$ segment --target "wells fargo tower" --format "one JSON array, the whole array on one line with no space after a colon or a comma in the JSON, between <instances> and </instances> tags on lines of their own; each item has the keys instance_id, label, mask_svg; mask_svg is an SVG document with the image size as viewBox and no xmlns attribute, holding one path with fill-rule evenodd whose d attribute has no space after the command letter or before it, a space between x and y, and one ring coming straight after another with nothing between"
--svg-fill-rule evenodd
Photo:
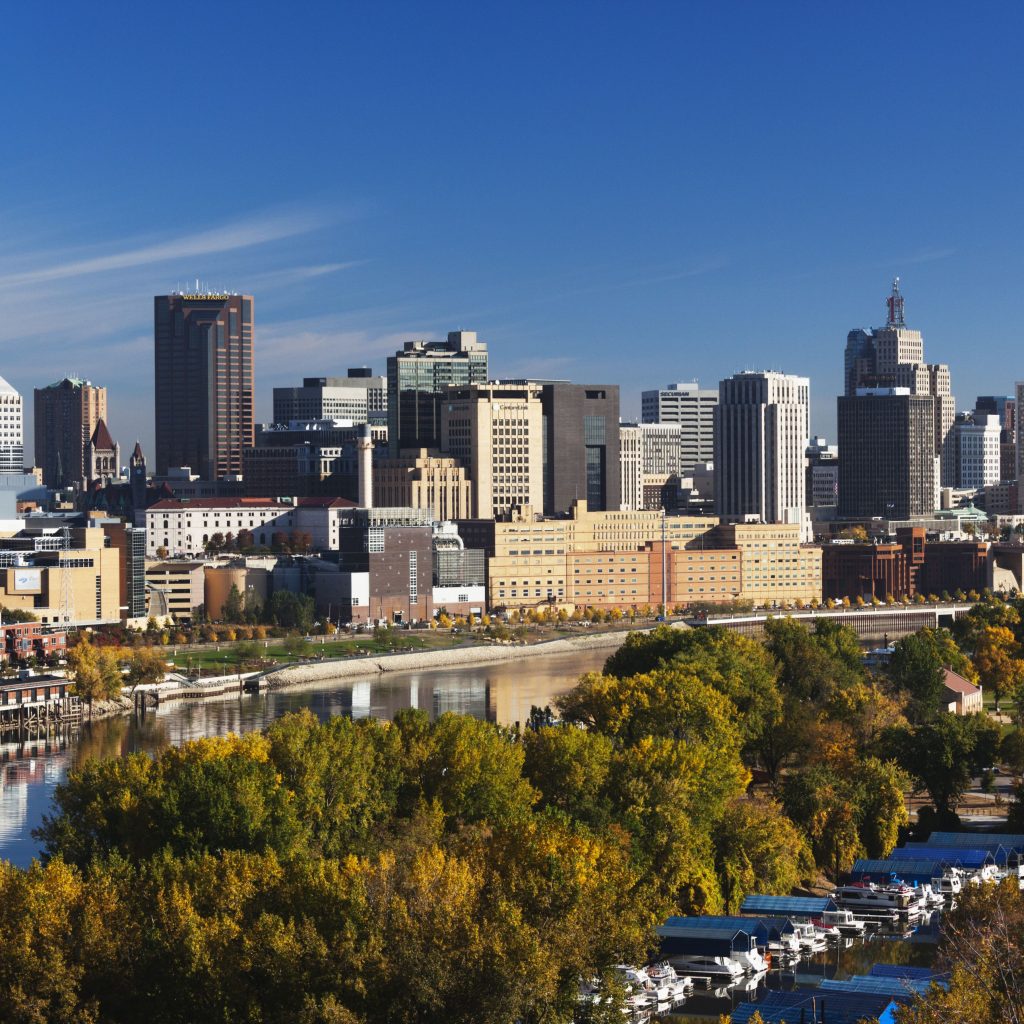
<instances>
[{"instance_id":1,"label":"wells fargo tower","mask_svg":"<svg viewBox=\"0 0 1024 1024\"><path fill-rule=\"evenodd\" d=\"M253 296L196 291L155 297L155 412L156 472L163 475L172 467L188 466L203 479L211 480L242 472L242 450L254 442Z\"/></svg>"}]
</instances>

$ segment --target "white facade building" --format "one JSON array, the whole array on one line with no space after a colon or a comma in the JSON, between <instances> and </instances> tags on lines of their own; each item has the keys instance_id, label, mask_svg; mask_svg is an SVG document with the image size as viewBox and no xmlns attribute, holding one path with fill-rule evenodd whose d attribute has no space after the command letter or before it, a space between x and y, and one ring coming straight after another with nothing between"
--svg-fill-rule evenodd
<instances>
[{"instance_id":1,"label":"white facade building","mask_svg":"<svg viewBox=\"0 0 1024 1024\"><path fill-rule=\"evenodd\" d=\"M768 524L784 523L801 525L801 540L809 542L811 538L810 520L806 510L806 452L809 435L809 378L771 371L745 371L721 382L719 403L715 416L715 513L725 522L759 521Z\"/></svg>"},{"instance_id":2,"label":"white facade building","mask_svg":"<svg viewBox=\"0 0 1024 1024\"><path fill-rule=\"evenodd\" d=\"M954 424L953 435L956 453L957 476L956 487L968 489L979 489L998 482L1000 478L1000 421L997 415L974 414L970 419Z\"/></svg>"},{"instance_id":3,"label":"white facade building","mask_svg":"<svg viewBox=\"0 0 1024 1024\"><path fill-rule=\"evenodd\" d=\"M641 397L642 420L644 424L679 424L680 472L687 473L696 465L713 461L714 447L714 410L719 400L718 389L701 389L697 381L670 384L664 389L643 391Z\"/></svg>"},{"instance_id":4,"label":"white facade building","mask_svg":"<svg viewBox=\"0 0 1024 1024\"><path fill-rule=\"evenodd\" d=\"M158 502L146 510L147 558L192 556L204 553L208 541L216 534L237 536L242 530L252 533L254 547L272 547L275 533L308 533L313 551L336 550L340 547L341 520L345 510L352 508L352 503L340 498L296 498L291 503L259 498L203 499L191 501L167 500Z\"/></svg>"},{"instance_id":5,"label":"white facade building","mask_svg":"<svg viewBox=\"0 0 1024 1024\"><path fill-rule=\"evenodd\" d=\"M631 424L622 424L619 428L620 450L620 508L624 511L635 511L643 508L643 453L642 432L639 426Z\"/></svg>"},{"instance_id":6,"label":"white facade building","mask_svg":"<svg viewBox=\"0 0 1024 1024\"><path fill-rule=\"evenodd\" d=\"M22 473L24 466L23 409L22 396L4 378L0 377L0 473Z\"/></svg>"}]
</instances>

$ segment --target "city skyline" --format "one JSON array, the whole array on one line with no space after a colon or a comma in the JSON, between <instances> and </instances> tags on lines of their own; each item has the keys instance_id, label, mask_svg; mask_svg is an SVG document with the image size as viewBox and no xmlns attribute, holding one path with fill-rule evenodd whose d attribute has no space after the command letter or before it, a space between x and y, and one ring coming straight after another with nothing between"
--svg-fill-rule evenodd
<instances>
[{"instance_id":1,"label":"city skyline","mask_svg":"<svg viewBox=\"0 0 1024 1024\"><path fill-rule=\"evenodd\" d=\"M137 436L152 451L149 325L152 298L196 277L258 299L257 420L269 419L272 388L296 384L295 375L331 375L363 363L376 367L405 340L475 329L492 345L494 376L616 380L625 417L639 418L639 391L697 377L707 387L743 369L778 369L812 378L812 432L832 437L841 377L835 358L850 327L881 325L886 282L901 275L910 322L924 333L933 358L951 366L962 406L975 394L1010 392L1024 312L1015 288L1024 266L1017 242L1022 211L1014 173L1022 143L1010 132L1021 91L1011 44L1022 12L1006 11L1006 32L921 5L864 11L710 8L654 4L641 17L594 5L587 14L523 5L513 16L492 11L406 8L398 34L386 12L318 7L315 24L256 16L231 26L245 59L211 67L190 49L180 75L157 74L152 59L156 12L132 10L113 34L95 11L71 11L47 32L48 76L41 82L31 64L38 14L19 8L4 26L13 42L1 79L20 100L11 106L1 186L12 199L0 209L0 371L23 395L65 373L95 379L110 389L111 432L127 449ZM227 125L236 117L259 125L229 173L166 140L189 124ZM898 39L900 78L861 70L883 64ZM118 75L82 77L78 70L83 51ZM640 346L645 359L622 358Z\"/></svg>"}]
</instances>

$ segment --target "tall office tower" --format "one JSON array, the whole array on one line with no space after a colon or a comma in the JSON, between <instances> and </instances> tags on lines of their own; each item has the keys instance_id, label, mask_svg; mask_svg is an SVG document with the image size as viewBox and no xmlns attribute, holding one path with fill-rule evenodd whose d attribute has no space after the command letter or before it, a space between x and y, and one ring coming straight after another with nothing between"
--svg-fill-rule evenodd
<instances>
[{"instance_id":1,"label":"tall office tower","mask_svg":"<svg viewBox=\"0 0 1024 1024\"><path fill-rule=\"evenodd\" d=\"M441 406L441 446L445 453L460 460L467 469L472 485L473 518L489 519L508 515L513 508L527 505L540 512L544 501L542 387L529 382L497 383L448 388Z\"/></svg>"},{"instance_id":2,"label":"tall office tower","mask_svg":"<svg viewBox=\"0 0 1024 1024\"><path fill-rule=\"evenodd\" d=\"M4 378L0 377L0 473L22 473L24 469L23 405L21 395Z\"/></svg>"},{"instance_id":3,"label":"tall office tower","mask_svg":"<svg viewBox=\"0 0 1024 1024\"><path fill-rule=\"evenodd\" d=\"M414 341L405 343L402 350L387 360L387 401L389 449L393 458L404 449L438 449L441 437L441 408L445 389L450 386L462 387L475 384L486 384L488 375L488 356L486 344L477 340L476 332L458 331L449 333L445 342Z\"/></svg>"},{"instance_id":4,"label":"tall office tower","mask_svg":"<svg viewBox=\"0 0 1024 1024\"><path fill-rule=\"evenodd\" d=\"M911 394L908 388L860 388L855 395L838 397L839 495L839 518L864 519L878 517L901 520L929 514L935 509L936 470L934 402L930 396Z\"/></svg>"},{"instance_id":5,"label":"tall office tower","mask_svg":"<svg viewBox=\"0 0 1024 1024\"><path fill-rule=\"evenodd\" d=\"M715 504L717 513L726 523L755 519L768 524L785 523L801 525L802 540L811 540L810 521L805 509L806 499L805 453L809 436L809 378L772 372L747 371L721 381L714 425Z\"/></svg>"},{"instance_id":6,"label":"tall office tower","mask_svg":"<svg viewBox=\"0 0 1024 1024\"><path fill-rule=\"evenodd\" d=\"M717 389L700 389L698 381L670 384L665 389L642 391L642 422L647 423L676 423L682 427L680 435L682 472L687 473L696 465L712 462L714 450L714 410L720 400Z\"/></svg>"},{"instance_id":7,"label":"tall office tower","mask_svg":"<svg viewBox=\"0 0 1024 1024\"><path fill-rule=\"evenodd\" d=\"M386 423L386 377L373 377L369 368L352 368L346 377L316 377L304 378L302 387L274 387L273 392L273 422L282 424L296 421L331 420L348 420L359 423L371 422Z\"/></svg>"},{"instance_id":8,"label":"tall office tower","mask_svg":"<svg viewBox=\"0 0 1024 1024\"><path fill-rule=\"evenodd\" d=\"M807 465L806 496L809 508L828 508L837 506L838 486L838 445L829 445L824 437L813 437L806 450Z\"/></svg>"},{"instance_id":9,"label":"tall office tower","mask_svg":"<svg viewBox=\"0 0 1024 1024\"><path fill-rule=\"evenodd\" d=\"M955 453L957 469L955 487L976 490L1000 482L1000 436L1001 430L998 415L975 412L957 416L950 434L952 445Z\"/></svg>"},{"instance_id":10,"label":"tall office tower","mask_svg":"<svg viewBox=\"0 0 1024 1024\"><path fill-rule=\"evenodd\" d=\"M85 480L87 475L86 448L100 419L107 419L107 392L105 387L95 386L87 380L67 377L44 388L34 389L35 463L42 468L44 485L53 488L74 486Z\"/></svg>"},{"instance_id":11,"label":"tall office tower","mask_svg":"<svg viewBox=\"0 0 1024 1024\"><path fill-rule=\"evenodd\" d=\"M1000 481L1017 480L1016 461L1016 401L1013 396L990 395L976 397L974 414L998 415L1000 427Z\"/></svg>"},{"instance_id":12,"label":"tall office tower","mask_svg":"<svg viewBox=\"0 0 1024 1024\"><path fill-rule=\"evenodd\" d=\"M1016 468L1015 477L1018 482L1018 507L1023 507L1019 501L1024 498L1024 382L1016 382L1015 387L1015 424Z\"/></svg>"},{"instance_id":13,"label":"tall office tower","mask_svg":"<svg viewBox=\"0 0 1024 1024\"><path fill-rule=\"evenodd\" d=\"M253 297L248 295L198 292L190 294L177 293L155 297L155 359L156 475L165 475L170 468L188 466L205 481L242 473L242 450L253 443L254 351Z\"/></svg>"},{"instance_id":14,"label":"tall office tower","mask_svg":"<svg viewBox=\"0 0 1024 1024\"><path fill-rule=\"evenodd\" d=\"M946 364L925 364L922 333L906 327L903 297L896 277L886 302L887 320L885 327L872 330L856 329L848 333L844 359L844 395L853 396L862 388L890 388L907 389L912 394L932 396L933 400L935 453L940 459L942 484L954 487L956 475L956 454L952 443L951 432L955 415L955 400L952 395L949 368Z\"/></svg>"},{"instance_id":15,"label":"tall office tower","mask_svg":"<svg viewBox=\"0 0 1024 1024\"><path fill-rule=\"evenodd\" d=\"M596 511L616 511L620 505L619 386L546 382L534 382L540 385L543 423L543 445L544 513L550 515L568 512L576 499L585 499L590 509Z\"/></svg>"},{"instance_id":16,"label":"tall office tower","mask_svg":"<svg viewBox=\"0 0 1024 1024\"><path fill-rule=\"evenodd\" d=\"M619 424L620 477L620 509L626 511L638 511L644 508L643 486L644 482L643 449L643 438L640 426L633 424Z\"/></svg>"}]
</instances>

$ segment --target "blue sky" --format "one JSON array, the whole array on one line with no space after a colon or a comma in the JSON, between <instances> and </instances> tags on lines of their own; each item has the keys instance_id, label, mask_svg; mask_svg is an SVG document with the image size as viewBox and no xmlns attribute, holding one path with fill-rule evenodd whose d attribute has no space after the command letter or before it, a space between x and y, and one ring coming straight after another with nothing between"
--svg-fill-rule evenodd
<instances>
[{"instance_id":1,"label":"blue sky","mask_svg":"<svg viewBox=\"0 0 1024 1024\"><path fill-rule=\"evenodd\" d=\"M743 368L778 368L812 377L812 429L832 433L846 330L881 323L891 276L902 276L909 324L924 331L927 358L951 364L958 407L969 407L977 393L1009 393L1024 370L1020 344L1024 322L1021 8L1012 5L752 3L520 3L17 4L5 12L0 175L0 372L25 393L70 371L109 386L111 430L123 445L152 444L152 296L194 279L257 295L257 415L269 416L271 387L362 363L378 367L401 340L473 328L490 344L492 373L621 383L625 413L638 413L641 388L696 377L709 384Z\"/></svg>"}]
</instances>

